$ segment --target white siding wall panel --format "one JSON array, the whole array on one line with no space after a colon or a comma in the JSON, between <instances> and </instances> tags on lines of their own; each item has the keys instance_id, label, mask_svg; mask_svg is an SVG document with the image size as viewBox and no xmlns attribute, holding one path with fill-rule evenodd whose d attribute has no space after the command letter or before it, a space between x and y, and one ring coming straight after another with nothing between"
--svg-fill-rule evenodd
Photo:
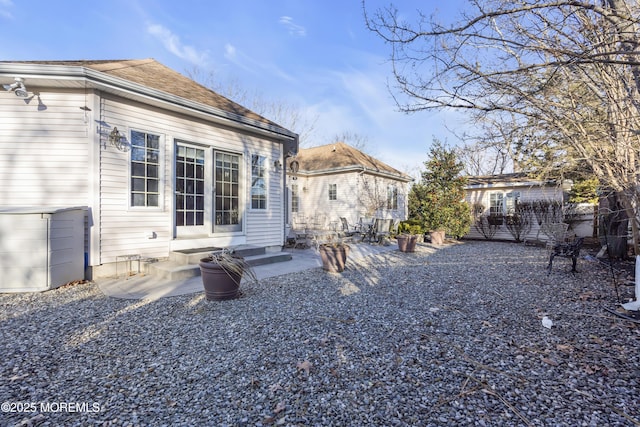
<instances>
[{"instance_id":1,"label":"white siding wall panel","mask_svg":"<svg viewBox=\"0 0 640 427\"><path fill-rule=\"evenodd\" d=\"M39 110L37 96L31 99L19 98L8 92L0 92L0 206L82 206L88 204L88 135L92 127L89 114L80 108L85 105L85 94L77 92L50 93L43 89L40 93L41 105Z\"/></svg>"},{"instance_id":2,"label":"white siding wall panel","mask_svg":"<svg viewBox=\"0 0 640 427\"><path fill-rule=\"evenodd\" d=\"M559 201L563 201L563 192L560 187L545 186L508 187L496 186L492 188L474 189L466 190L466 194L465 199L472 204L479 203L483 205L485 209L485 215L488 214L490 203L490 194L500 192L505 194L512 191L520 192L520 200L524 202L529 201L542 200ZM509 240L514 240L513 236L508 230L505 225L501 225L492 239ZM531 230L525 237L525 239L541 238L543 241L546 237L539 233L539 227L534 216ZM484 236L472 224L470 232L465 236L469 238L480 239L484 239Z\"/></svg>"},{"instance_id":3,"label":"white siding wall panel","mask_svg":"<svg viewBox=\"0 0 640 427\"><path fill-rule=\"evenodd\" d=\"M280 144L251 135L241 134L234 130L216 126L179 115L170 114L162 110L105 97L102 102L103 120L111 128L115 126L127 137L132 129L161 136L161 206L157 208L129 208L129 152L121 152L109 145L101 152L101 225L102 229L101 248L103 263L114 262L117 255L136 253L149 257L166 257L173 237L173 178L174 144L176 140L241 154L244 166L242 195L245 206L244 234L247 243L268 246L282 245L283 241L283 204L281 174L269 169L269 191L267 212L250 211L250 155L254 153L267 157L268 166L272 166L274 161L282 157ZM148 239L150 231L158 234L155 239Z\"/></svg>"},{"instance_id":4,"label":"white siding wall panel","mask_svg":"<svg viewBox=\"0 0 640 427\"><path fill-rule=\"evenodd\" d=\"M386 202L388 185L395 185L398 189L398 210L389 210L384 207L371 215L380 217L405 219L406 205L406 184L398 181L354 172L314 176L302 177L295 181L299 188L300 202L300 210L298 217L313 217L318 215L326 217L328 221L337 223L337 228L341 229L340 217L346 217L350 225L356 224L360 218L367 214L368 199L375 194ZM329 200L329 184L337 184L337 200ZM370 184L366 187L362 180L367 180Z\"/></svg>"},{"instance_id":5,"label":"white siding wall panel","mask_svg":"<svg viewBox=\"0 0 640 427\"><path fill-rule=\"evenodd\" d=\"M247 217L246 224L247 244L259 246L282 246L284 242L284 210L283 179L282 168L274 169L274 162L279 161L283 164L281 145L272 142L259 140L261 141L251 141L248 147L247 166L248 185L247 190ZM266 156L267 180L268 191L266 210L251 210L250 190L251 154Z\"/></svg>"}]
</instances>

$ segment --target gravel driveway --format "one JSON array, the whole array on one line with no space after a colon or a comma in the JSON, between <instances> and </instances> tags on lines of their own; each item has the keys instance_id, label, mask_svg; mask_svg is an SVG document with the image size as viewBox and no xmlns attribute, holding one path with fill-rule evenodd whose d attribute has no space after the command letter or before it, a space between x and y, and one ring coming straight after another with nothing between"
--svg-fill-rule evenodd
<instances>
[{"instance_id":1,"label":"gravel driveway","mask_svg":"<svg viewBox=\"0 0 640 427\"><path fill-rule=\"evenodd\" d=\"M640 326L606 312L603 307L615 308L619 297L633 297L633 288L613 285L611 272L599 263L580 259L578 275L571 275L569 260L557 259L552 275L546 276L544 249L499 242L463 242L435 249L423 243L414 254L391 252L350 263L343 274L330 274L318 269L276 277L243 287L242 299L209 303L201 293L150 301L117 300L103 296L95 284L74 285L39 294L0 294L0 381L0 425L147 425L424 426L478 425L483 426L596 426L637 425L640 421ZM554 321L550 329L542 326L543 315Z\"/></svg>"}]
</instances>

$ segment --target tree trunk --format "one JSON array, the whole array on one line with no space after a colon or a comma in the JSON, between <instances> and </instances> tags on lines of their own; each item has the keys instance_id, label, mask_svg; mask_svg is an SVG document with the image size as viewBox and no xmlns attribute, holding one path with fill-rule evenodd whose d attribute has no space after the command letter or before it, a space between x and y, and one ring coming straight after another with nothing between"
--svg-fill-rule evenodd
<instances>
[{"instance_id":1,"label":"tree trunk","mask_svg":"<svg viewBox=\"0 0 640 427\"><path fill-rule=\"evenodd\" d=\"M601 230L605 238L604 242L607 246L609 258L626 259L627 255L627 240L629 219L620 194L612 192L605 197L601 202Z\"/></svg>"}]
</instances>

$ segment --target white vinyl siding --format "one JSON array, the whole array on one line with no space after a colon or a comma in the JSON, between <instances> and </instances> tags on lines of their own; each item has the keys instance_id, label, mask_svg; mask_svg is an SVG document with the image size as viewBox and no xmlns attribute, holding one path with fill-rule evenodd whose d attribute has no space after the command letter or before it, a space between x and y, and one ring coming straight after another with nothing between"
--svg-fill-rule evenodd
<instances>
[{"instance_id":1,"label":"white vinyl siding","mask_svg":"<svg viewBox=\"0 0 640 427\"><path fill-rule=\"evenodd\" d=\"M248 244L267 246L278 246L283 244L284 220L282 216L283 199L281 174L274 174L268 181L268 191L269 209L255 211L246 208L250 205L250 153L256 153L268 159L281 158L281 143L218 127L185 116L118 99L108 98L103 100L103 121L122 130L131 129L162 136L160 173L162 194L160 198L160 205L156 210L142 209L127 209L129 202L127 172L128 153L119 151L114 146L109 146L101 152L102 183L101 187L102 213L100 220L102 229L101 248L104 262L114 262L117 255L137 253L147 257L167 257L169 244L173 237L173 169L175 140L187 141L209 149L214 146L217 150L240 154L244 172L241 178L241 195L244 212L243 232L220 237L220 245L227 245L237 241ZM156 233L156 238L148 239L150 232Z\"/></svg>"},{"instance_id":2,"label":"white vinyl siding","mask_svg":"<svg viewBox=\"0 0 640 427\"><path fill-rule=\"evenodd\" d=\"M39 97L19 98L10 92L0 91L0 203L2 207L44 206L59 207L88 206L86 250L89 254L89 265L99 268L101 264L114 263L118 255L137 254L151 258L166 258L174 238L174 174L174 147L176 139L193 142L209 150L215 149L238 154L243 162L240 195L245 213L242 232L222 236L215 242L220 245L243 244L278 246L284 244L283 193L282 173L267 171L267 209L250 210L250 156L255 153L265 158L267 167L277 159L283 162L281 142L208 122L104 93L87 90L59 90L51 92L42 87ZM146 182L144 190L146 207L132 205L132 194L138 194L140 181L133 183L131 173L132 131L159 136L157 203L154 197L155 183ZM121 149L111 144L107 136L116 126L125 139Z\"/></svg>"},{"instance_id":3,"label":"white vinyl siding","mask_svg":"<svg viewBox=\"0 0 640 427\"><path fill-rule=\"evenodd\" d=\"M485 207L484 215L493 214L506 214L514 208L516 200L524 202L538 200L548 200L563 201L563 196L562 189L557 187L536 185L514 186L508 186L498 184L490 188L474 189L465 189L465 200L473 205L475 203L481 204ZM513 237L504 225L501 225L493 239L509 240L513 240ZM470 231L465 237L477 239L484 239L483 235L475 229L472 223ZM538 234L538 223L534 220L531 230L527 236L534 237Z\"/></svg>"},{"instance_id":4,"label":"white vinyl siding","mask_svg":"<svg viewBox=\"0 0 640 427\"><path fill-rule=\"evenodd\" d=\"M281 172L276 173L266 170L269 178L266 181L268 209L247 209L246 214L247 219L246 227L247 244L259 246L274 246L274 242L278 242L275 246L280 246L284 244L284 208L285 198L283 190L283 177ZM255 140L249 147L250 152L260 155L265 157L267 170L271 166L275 160L282 158L282 151L280 145L267 141L259 141ZM247 161L247 167L250 168L250 157Z\"/></svg>"},{"instance_id":5,"label":"white vinyl siding","mask_svg":"<svg viewBox=\"0 0 640 427\"><path fill-rule=\"evenodd\" d=\"M340 218L345 216L350 224L355 224L361 217L368 216L367 207L372 205L371 199L377 191L373 188L379 188L378 196L382 203L381 207L373 216L402 219L406 219L406 184L402 182L366 174L361 174L357 172L350 172L313 176L299 176L295 182L299 191L299 212L296 214L297 218L304 219L319 217L325 218L329 224L339 224ZM386 210L387 190L388 186L395 186L398 190L398 209ZM336 194L337 200L327 203L330 184L336 184ZM363 185L363 180L367 180L368 185Z\"/></svg>"},{"instance_id":6,"label":"white vinyl siding","mask_svg":"<svg viewBox=\"0 0 640 427\"><path fill-rule=\"evenodd\" d=\"M20 98L9 92L0 91L0 202L3 207L22 206L55 206L59 207L86 206L89 202L88 198L89 150L90 133L94 128L90 112L79 108L85 105L85 94L77 92L52 93L42 89L38 98Z\"/></svg>"}]
</instances>

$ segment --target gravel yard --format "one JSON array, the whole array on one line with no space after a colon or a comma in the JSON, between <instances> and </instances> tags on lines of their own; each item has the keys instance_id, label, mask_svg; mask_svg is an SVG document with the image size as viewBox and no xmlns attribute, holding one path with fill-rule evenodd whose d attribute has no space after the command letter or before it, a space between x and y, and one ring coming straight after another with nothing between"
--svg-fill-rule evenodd
<instances>
[{"instance_id":1,"label":"gravel yard","mask_svg":"<svg viewBox=\"0 0 640 427\"><path fill-rule=\"evenodd\" d=\"M243 296L236 301L206 302L203 292L153 301L131 301L105 297L95 284L78 284L39 294L0 294L0 400L3 404L0 425L67 425L366 426L440 426L463 425L496 426L627 426L640 424L640 325L610 314L603 307L615 308L619 298L633 298L633 287L614 287L611 272L601 264L580 259L575 277L570 272L570 260L556 258L552 275L546 276L545 249L500 242L462 242L435 249L423 243L414 254L390 252L349 263L343 274L331 274L318 269L266 279L243 287ZM545 314L555 323L550 330L541 325Z\"/></svg>"}]
</instances>

